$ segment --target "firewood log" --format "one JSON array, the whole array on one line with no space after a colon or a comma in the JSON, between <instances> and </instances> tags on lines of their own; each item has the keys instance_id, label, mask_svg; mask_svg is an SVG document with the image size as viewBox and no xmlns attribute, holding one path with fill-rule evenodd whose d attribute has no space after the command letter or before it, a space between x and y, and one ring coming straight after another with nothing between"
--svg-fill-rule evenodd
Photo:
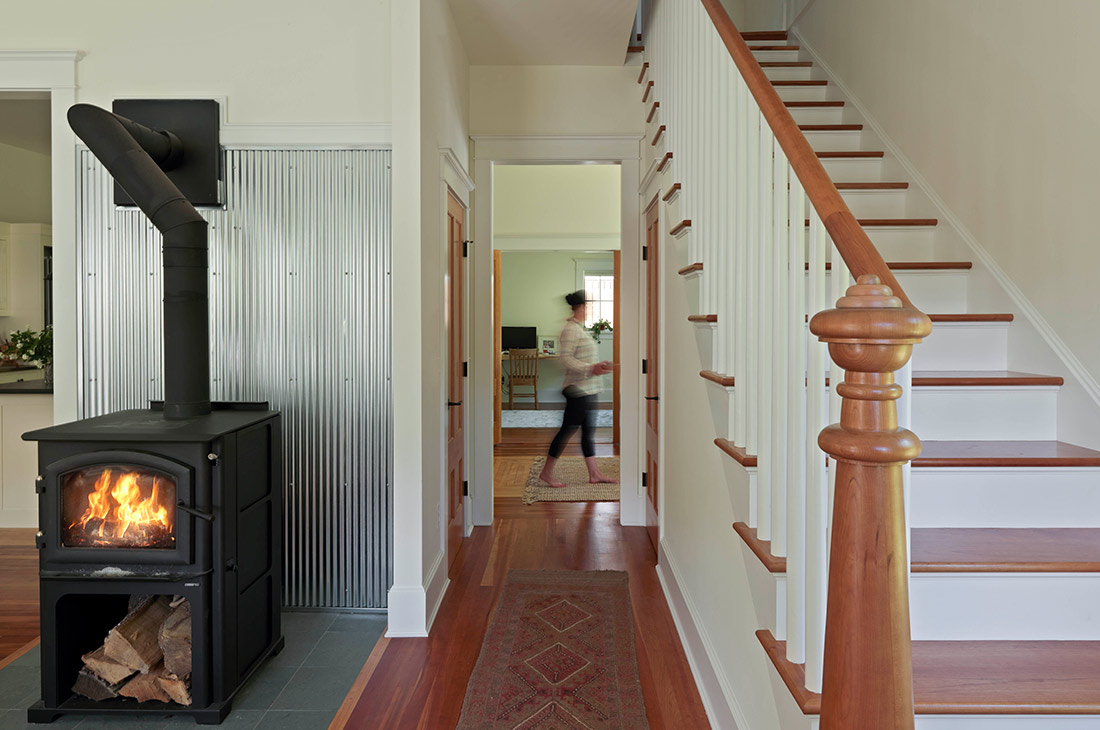
<instances>
[{"instance_id":1,"label":"firewood log","mask_svg":"<svg viewBox=\"0 0 1100 730\"><path fill-rule=\"evenodd\" d=\"M192 660L192 627L190 607L189 602L184 601L175 608L159 628L158 642L163 654L165 666L168 672L180 676L191 674Z\"/></svg>"},{"instance_id":2,"label":"firewood log","mask_svg":"<svg viewBox=\"0 0 1100 730\"><path fill-rule=\"evenodd\" d=\"M157 681L162 690L174 701L179 704L187 706L191 705L192 700L189 685L189 681L185 678L168 673L163 676L158 677Z\"/></svg>"},{"instance_id":3,"label":"firewood log","mask_svg":"<svg viewBox=\"0 0 1100 730\"><path fill-rule=\"evenodd\" d=\"M147 673L139 673L123 685L119 693L123 696L135 698L140 702L155 700L168 703L172 698L162 689L158 679L164 676L165 672L163 665L159 664Z\"/></svg>"},{"instance_id":4,"label":"firewood log","mask_svg":"<svg viewBox=\"0 0 1100 730\"><path fill-rule=\"evenodd\" d=\"M80 669L80 671L72 688L73 692L97 701L101 701L118 697L123 684L119 683L111 684L99 677L86 667Z\"/></svg>"},{"instance_id":5,"label":"firewood log","mask_svg":"<svg viewBox=\"0 0 1100 730\"><path fill-rule=\"evenodd\" d=\"M117 685L132 675L135 670L117 662L106 656L103 646L81 657L86 668L109 685Z\"/></svg>"},{"instance_id":6,"label":"firewood log","mask_svg":"<svg viewBox=\"0 0 1100 730\"><path fill-rule=\"evenodd\" d=\"M159 596L150 599L141 604L110 631L104 645L105 654L113 660L139 672L147 673L162 660L163 655L158 642L159 628L171 611L167 597Z\"/></svg>"}]
</instances>

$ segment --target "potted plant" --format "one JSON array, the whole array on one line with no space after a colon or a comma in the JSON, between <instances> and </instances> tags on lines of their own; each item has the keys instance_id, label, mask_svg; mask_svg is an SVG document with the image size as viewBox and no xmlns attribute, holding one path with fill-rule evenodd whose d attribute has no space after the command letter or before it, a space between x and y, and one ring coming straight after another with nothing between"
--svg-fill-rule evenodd
<instances>
[{"instance_id":1,"label":"potted plant","mask_svg":"<svg viewBox=\"0 0 1100 730\"><path fill-rule=\"evenodd\" d=\"M601 333L605 331L610 332L614 332L611 323L606 319L601 319L590 325L589 329L595 341L599 344Z\"/></svg>"},{"instance_id":2,"label":"potted plant","mask_svg":"<svg viewBox=\"0 0 1100 730\"><path fill-rule=\"evenodd\" d=\"M42 368L46 385L52 385L53 379L52 324L39 331L29 329L16 331L10 335L11 351L16 359Z\"/></svg>"}]
</instances>

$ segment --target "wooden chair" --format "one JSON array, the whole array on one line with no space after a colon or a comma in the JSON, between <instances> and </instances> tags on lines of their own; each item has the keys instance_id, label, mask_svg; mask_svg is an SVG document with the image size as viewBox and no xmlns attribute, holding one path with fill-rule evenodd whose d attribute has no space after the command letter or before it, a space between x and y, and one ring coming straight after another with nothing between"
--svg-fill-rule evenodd
<instances>
[{"instance_id":1,"label":"wooden chair","mask_svg":"<svg viewBox=\"0 0 1100 730\"><path fill-rule=\"evenodd\" d=\"M532 394L524 393L520 397L533 397L536 411L538 407L538 349L510 349L509 354L510 367L509 388L509 410L513 409L513 402L517 386L530 386L533 390Z\"/></svg>"}]
</instances>

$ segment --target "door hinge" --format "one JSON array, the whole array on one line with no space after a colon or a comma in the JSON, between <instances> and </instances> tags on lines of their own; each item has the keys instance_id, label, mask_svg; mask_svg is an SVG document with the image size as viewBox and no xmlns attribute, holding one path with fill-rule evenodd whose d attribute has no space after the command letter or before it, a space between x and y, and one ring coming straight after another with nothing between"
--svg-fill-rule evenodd
<instances>
[{"instance_id":1,"label":"door hinge","mask_svg":"<svg viewBox=\"0 0 1100 730\"><path fill-rule=\"evenodd\" d=\"M642 260L644 261L648 260L648 246L644 245L642 247Z\"/></svg>"},{"instance_id":2,"label":"door hinge","mask_svg":"<svg viewBox=\"0 0 1100 730\"><path fill-rule=\"evenodd\" d=\"M468 362L464 361L462 365L462 371L463 377L468 377Z\"/></svg>"},{"instance_id":3,"label":"door hinge","mask_svg":"<svg viewBox=\"0 0 1100 730\"><path fill-rule=\"evenodd\" d=\"M646 359L642 359L642 363L641 370L642 374L647 374L648 370L648 364Z\"/></svg>"},{"instance_id":4,"label":"door hinge","mask_svg":"<svg viewBox=\"0 0 1100 730\"><path fill-rule=\"evenodd\" d=\"M471 244L474 242L471 240L463 240L463 257L466 258L468 257L469 249L469 244Z\"/></svg>"},{"instance_id":5,"label":"door hinge","mask_svg":"<svg viewBox=\"0 0 1100 730\"><path fill-rule=\"evenodd\" d=\"M463 496L469 496L469 486L468 481L463 481Z\"/></svg>"},{"instance_id":6,"label":"door hinge","mask_svg":"<svg viewBox=\"0 0 1100 730\"><path fill-rule=\"evenodd\" d=\"M647 481L648 483L648 476L647 472L643 471L642 476L642 486L644 487L648 486Z\"/></svg>"}]
</instances>

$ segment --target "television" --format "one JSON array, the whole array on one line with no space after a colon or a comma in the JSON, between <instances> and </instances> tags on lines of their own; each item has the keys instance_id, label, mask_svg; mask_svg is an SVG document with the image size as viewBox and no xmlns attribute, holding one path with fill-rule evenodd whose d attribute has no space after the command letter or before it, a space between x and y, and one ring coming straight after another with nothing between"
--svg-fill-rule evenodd
<instances>
[{"instance_id":1,"label":"television","mask_svg":"<svg viewBox=\"0 0 1100 730\"><path fill-rule=\"evenodd\" d=\"M501 326L501 345L503 350L520 349L533 349L537 348L537 338L536 327Z\"/></svg>"}]
</instances>

